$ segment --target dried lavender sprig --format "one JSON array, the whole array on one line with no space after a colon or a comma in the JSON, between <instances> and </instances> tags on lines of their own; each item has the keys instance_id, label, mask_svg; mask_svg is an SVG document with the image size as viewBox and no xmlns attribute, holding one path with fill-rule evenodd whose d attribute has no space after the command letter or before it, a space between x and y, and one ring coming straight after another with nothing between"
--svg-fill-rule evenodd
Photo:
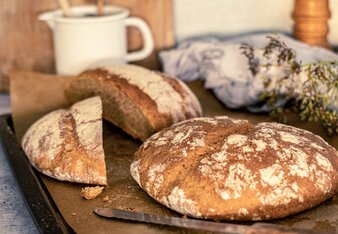
<instances>
[{"instance_id":1,"label":"dried lavender sprig","mask_svg":"<svg viewBox=\"0 0 338 234\"><path fill-rule=\"evenodd\" d=\"M242 44L240 48L242 50L242 54L248 59L249 69L251 72L254 77L258 72L259 66L259 61L254 55L254 49L250 46L247 44Z\"/></svg>"}]
</instances>

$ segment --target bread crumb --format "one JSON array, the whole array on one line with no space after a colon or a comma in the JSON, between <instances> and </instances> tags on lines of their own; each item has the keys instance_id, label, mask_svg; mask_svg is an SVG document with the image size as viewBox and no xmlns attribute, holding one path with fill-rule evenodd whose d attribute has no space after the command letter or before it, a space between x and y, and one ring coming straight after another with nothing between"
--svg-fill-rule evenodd
<instances>
[{"instance_id":1,"label":"bread crumb","mask_svg":"<svg viewBox=\"0 0 338 234\"><path fill-rule=\"evenodd\" d=\"M81 197L82 197L89 200L90 199L94 199L102 192L104 187L98 186L94 186L96 187L85 187L81 189L81 194L80 192Z\"/></svg>"},{"instance_id":2,"label":"bread crumb","mask_svg":"<svg viewBox=\"0 0 338 234\"><path fill-rule=\"evenodd\" d=\"M125 210L130 211L135 211L135 208L134 208L129 207L125 208Z\"/></svg>"},{"instance_id":3,"label":"bread crumb","mask_svg":"<svg viewBox=\"0 0 338 234\"><path fill-rule=\"evenodd\" d=\"M102 200L104 202L110 201L109 200L109 196L105 196Z\"/></svg>"},{"instance_id":4,"label":"bread crumb","mask_svg":"<svg viewBox=\"0 0 338 234\"><path fill-rule=\"evenodd\" d=\"M77 214L73 212L74 213L70 213L74 216Z\"/></svg>"}]
</instances>

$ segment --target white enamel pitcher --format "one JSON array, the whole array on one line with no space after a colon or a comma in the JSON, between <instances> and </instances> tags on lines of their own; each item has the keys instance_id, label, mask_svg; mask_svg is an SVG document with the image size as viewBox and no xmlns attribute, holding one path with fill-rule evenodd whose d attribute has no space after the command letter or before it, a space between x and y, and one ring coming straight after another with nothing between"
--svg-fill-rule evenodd
<instances>
[{"instance_id":1,"label":"white enamel pitcher","mask_svg":"<svg viewBox=\"0 0 338 234\"><path fill-rule=\"evenodd\" d=\"M76 75L84 71L84 70L112 64L120 64L144 59L151 54L154 48L154 41L150 30L148 26L142 19L135 17L129 17L129 10L120 7L112 6L104 6L104 16L94 16L97 12L96 6L76 6L71 8L71 17L64 17L61 10L57 10L43 13L39 16L39 20L46 22L53 32L53 36L56 70L58 74L67 75ZM129 53L127 51L127 34L126 30L127 26L133 26L139 29L143 38L143 47L141 50Z\"/></svg>"}]
</instances>

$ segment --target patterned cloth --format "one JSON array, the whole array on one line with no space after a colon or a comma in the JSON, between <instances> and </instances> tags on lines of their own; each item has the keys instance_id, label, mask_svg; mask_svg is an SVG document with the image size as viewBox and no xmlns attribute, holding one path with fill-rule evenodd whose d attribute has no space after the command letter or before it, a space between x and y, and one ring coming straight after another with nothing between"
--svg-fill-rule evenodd
<instances>
[{"instance_id":1,"label":"patterned cloth","mask_svg":"<svg viewBox=\"0 0 338 234\"><path fill-rule=\"evenodd\" d=\"M281 66L276 66L271 69L260 69L260 72L254 76L250 70L247 57L243 56L243 50L240 48L243 43L247 44L254 48L254 53L259 59L260 64L270 63L273 65L277 65L277 57L271 57L268 62L263 56L263 48L267 45L269 40L266 36L273 36L278 38L288 46L296 51L296 59L303 64L306 64L318 61L338 61L338 55L326 49L305 44L282 34L256 34L253 35L237 37L226 41L220 41L213 38L208 38L200 40L189 40L180 44L176 49L166 51L162 51L159 55L163 65L164 72L179 78L185 81L191 81L199 79L204 81L205 88L212 89L216 96L227 106L231 108L238 108L245 107L253 112L257 112L268 111L267 104L259 102L259 95L265 89L262 79L257 79L257 77L269 77L274 80L277 77L285 76L287 71ZM299 88L303 79L297 79L293 85Z\"/></svg>"}]
</instances>

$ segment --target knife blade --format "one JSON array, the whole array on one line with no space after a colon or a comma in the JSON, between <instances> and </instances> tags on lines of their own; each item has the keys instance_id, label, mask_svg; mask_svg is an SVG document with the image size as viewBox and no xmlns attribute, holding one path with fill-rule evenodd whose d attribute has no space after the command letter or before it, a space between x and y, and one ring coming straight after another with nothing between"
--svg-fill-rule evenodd
<instances>
[{"instance_id":1,"label":"knife blade","mask_svg":"<svg viewBox=\"0 0 338 234\"><path fill-rule=\"evenodd\" d=\"M248 225L243 225L228 223L223 223L211 221L188 218L173 217L167 216L157 215L140 212L136 212L124 210L109 208L105 208L97 207L93 209L94 213L100 216L107 218L114 218L147 223L167 225L170 226L188 228L221 233L237 234L246 233L285 233L297 233L301 234L308 233L317 233L310 230L295 229L288 227L264 223L256 223L250 226Z\"/></svg>"},{"instance_id":2,"label":"knife blade","mask_svg":"<svg viewBox=\"0 0 338 234\"><path fill-rule=\"evenodd\" d=\"M190 228L208 231L212 231L226 233L243 233L243 229L240 225L220 223L210 221L206 221L187 218L172 217L159 215L147 214L149 213L136 212L124 210L108 208L102 208L98 207L93 210L95 214L108 218L115 218L148 223L159 224L178 227Z\"/></svg>"}]
</instances>

